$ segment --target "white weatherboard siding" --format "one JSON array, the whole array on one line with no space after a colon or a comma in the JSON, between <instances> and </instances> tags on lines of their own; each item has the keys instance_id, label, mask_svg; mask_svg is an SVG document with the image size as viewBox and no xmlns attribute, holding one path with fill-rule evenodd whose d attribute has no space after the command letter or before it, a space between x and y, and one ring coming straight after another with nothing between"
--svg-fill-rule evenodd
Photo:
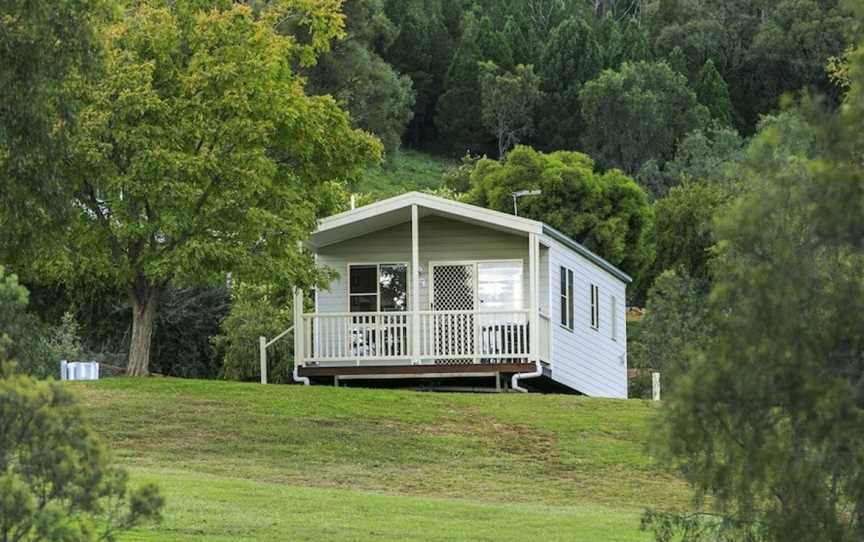
<instances>
[{"instance_id":1,"label":"white weatherboard siding","mask_svg":"<svg viewBox=\"0 0 864 542\"><path fill-rule=\"evenodd\" d=\"M429 282L430 262L437 263L460 261L468 262L488 260L521 260L523 264L523 299L528 300L528 237L516 235L436 216L428 216L420 219L419 236L419 258L422 271L420 289L420 310L429 310ZM318 292L318 312L347 312L347 272L349 264L376 263L405 263L411 265L411 223L404 223L317 249L318 264L336 270L340 276L331 283L328 290Z\"/></svg>"},{"instance_id":2,"label":"white weatherboard siding","mask_svg":"<svg viewBox=\"0 0 864 542\"><path fill-rule=\"evenodd\" d=\"M544 236L543 242L550 246L550 253L551 316L553 362L551 366L553 379L586 395L604 397L627 398L627 388L625 283L580 255L548 236ZM570 331L561 326L560 285L560 269L561 265L574 271L574 329ZM599 330L592 329L590 319L590 284L599 286ZM612 340L612 318L617 318L617 340ZM614 294L617 300L617 314L611 314L611 298Z\"/></svg>"}]
</instances>

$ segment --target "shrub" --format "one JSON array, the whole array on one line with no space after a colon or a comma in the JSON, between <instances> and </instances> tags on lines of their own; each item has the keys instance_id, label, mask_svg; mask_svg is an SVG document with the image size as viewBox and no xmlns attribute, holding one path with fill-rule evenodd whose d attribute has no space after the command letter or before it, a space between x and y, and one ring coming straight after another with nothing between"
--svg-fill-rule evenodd
<instances>
[{"instance_id":1,"label":"shrub","mask_svg":"<svg viewBox=\"0 0 864 542\"><path fill-rule=\"evenodd\" d=\"M164 501L155 485L148 485L129 491L127 472L110 465L107 451L82 417L82 413L69 393L60 383L40 381L12 370L13 364L3 362L5 357L0 350L0 439L0 540L94 541L99 540L115 541L117 534L145 521L160 520Z\"/></svg>"},{"instance_id":2,"label":"shrub","mask_svg":"<svg viewBox=\"0 0 864 542\"><path fill-rule=\"evenodd\" d=\"M259 378L260 373L259 356L259 336L274 337L290 326L292 322L292 311L291 304L286 293L276 291L272 288L240 284L233 293L233 301L230 311L220 326L221 333L211 340L219 353L224 356L223 375L226 379L245 380L253 380ZM290 381L290 375L293 368L293 342L287 337L276 343L268 349L268 365L269 381L277 383Z\"/></svg>"}]
</instances>

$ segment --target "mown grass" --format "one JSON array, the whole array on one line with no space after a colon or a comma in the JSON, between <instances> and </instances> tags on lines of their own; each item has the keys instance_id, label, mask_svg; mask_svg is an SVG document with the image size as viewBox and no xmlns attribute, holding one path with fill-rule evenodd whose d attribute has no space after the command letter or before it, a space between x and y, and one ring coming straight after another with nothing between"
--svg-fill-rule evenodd
<instances>
[{"instance_id":1,"label":"mown grass","mask_svg":"<svg viewBox=\"0 0 864 542\"><path fill-rule=\"evenodd\" d=\"M390 156L383 165L367 168L355 189L358 192L370 194L374 199L381 199L401 194L410 191L419 191L440 188L442 181L442 176L449 168L456 166L455 162L412 150L402 150Z\"/></svg>"},{"instance_id":2,"label":"mown grass","mask_svg":"<svg viewBox=\"0 0 864 542\"><path fill-rule=\"evenodd\" d=\"M130 468L137 479L158 481L168 496L168 518L162 528L137 532L135 538L174 540L286 540L309 539L391 540L404 539L521 540L533 535L556 540L645 540L638 530L638 515L646 505L684 503L687 494L682 483L656 466L645 450L654 405L650 402L594 399L560 395L530 395L442 394L320 387L279 386L171 379L112 379L93 383L73 383L120 462Z\"/></svg>"}]
</instances>

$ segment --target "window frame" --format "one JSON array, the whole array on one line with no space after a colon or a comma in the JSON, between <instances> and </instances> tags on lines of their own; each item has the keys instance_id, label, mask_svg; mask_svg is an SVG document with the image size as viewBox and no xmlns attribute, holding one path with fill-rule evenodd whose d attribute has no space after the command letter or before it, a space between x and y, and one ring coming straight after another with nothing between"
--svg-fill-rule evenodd
<instances>
[{"instance_id":1,"label":"window frame","mask_svg":"<svg viewBox=\"0 0 864 542\"><path fill-rule=\"evenodd\" d=\"M346 284L347 312L354 314L363 314L388 312L401 313L410 311L411 276L409 263L401 261L385 261L383 262L352 262L347 264ZM405 310L397 311L381 311L381 266L404 266L406 273L406 305ZM352 267L371 267L374 266L376 275L375 278L376 292L359 292L355 293L351 291L351 271ZM376 297L375 311L358 311L356 312L351 310L351 298L355 296L368 296L373 295Z\"/></svg>"},{"instance_id":2,"label":"window frame","mask_svg":"<svg viewBox=\"0 0 864 542\"><path fill-rule=\"evenodd\" d=\"M594 331L599 331L600 327L599 314L599 287L595 284L592 283L589 285L590 289L590 302L589 306L590 312L590 326Z\"/></svg>"},{"instance_id":3,"label":"window frame","mask_svg":"<svg viewBox=\"0 0 864 542\"><path fill-rule=\"evenodd\" d=\"M559 265L559 305L561 309L561 317L558 324L563 328L573 332L575 328L574 322L575 318L574 306L575 302L573 294L574 286L574 274L573 270L563 265Z\"/></svg>"}]
</instances>

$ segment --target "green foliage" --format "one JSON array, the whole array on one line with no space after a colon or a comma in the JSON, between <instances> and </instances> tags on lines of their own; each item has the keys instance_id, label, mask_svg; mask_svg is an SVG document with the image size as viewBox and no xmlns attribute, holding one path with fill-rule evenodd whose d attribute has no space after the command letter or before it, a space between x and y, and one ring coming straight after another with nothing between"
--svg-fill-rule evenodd
<instances>
[{"instance_id":1,"label":"green foliage","mask_svg":"<svg viewBox=\"0 0 864 542\"><path fill-rule=\"evenodd\" d=\"M386 16L383 0L359 0L345 4L345 12L347 37L336 42L329 53L322 56L310 71L309 91L318 94L330 94L343 104L350 114L354 125L373 133L381 139L388 154L398 150L401 136L411 118L414 99L411 80L408 76L400 75L373 50L373 46L387 49L398 33L398 29Z\"/></svg>"},{"instance_id":2,"label":"green foliage","mask_svg":"<svg viewBox=\"0 0 864 542\"><path fill-rule=\"evenodd\" d=\"M455 39L450 30L450 17L462 15L458 10L450 10L445 0L401 0L387 2L385 8L386 14L399 31L393 43L386 47L379 47L379 53L398 72L410 77L415 96L412 118L404 139L415 146L433 141L435 137L434 120L436 107L443 89L445 77L455 49Z\"/></svg>"},{"instance_id":3,"label":"green foliage","mask_svg":"<svg viewBox=\"0 0 864 542\"><path fill-rule=\"evenodd\" d=\"M165 375L193 378L217 378L221 372L223 360L211 344L210 338L219 332L220 324L229 313L231 299L228 290L223 286L199 286L181 287L169 286L160 298L160 310L154 321L153 349L151 362L153 371ZM123 331L128 332L129 328L128 323Z\"/></svg>"},{"instance_id":4,"label":"green foliage","mask_svg":"<svg viewBox=\"0 0 864 542\"><path fill-rule=\"evenodd\" d=\"M28 374L43 378L56 375L59 369L59 361L63 359L76 360L80 352L80 341L76 322L71 314L64 314L61 323L57 326L50 326L41 321L38 316L28 311L29 293L25 287L19 284L17 275L8 273L0 265L0 352L17 359L19 369Z\"/></svg>"},{"instance_id":5,"label":"green foliage","mask_svg":"<svg viewBox=\"0 0 864 542\"><path fill-rule=\"evenodd\" d=\"M669 455L696 491L697 502L721 520L682 521L678 515L654 523L658 540L790 540L854 541L864 536L864 480L860 466L864 463L864 443L860 429L864 423L864 343L864 257L861 222L846 213L861 214L861 167L864 97L862 90L864 59L860 50L852 56L853 81L844 107L835 114L805 102L802 112L767 124L751 144L742 174L749 188L716 223L720 252L711 271L716 281L710 297L710 316L717 336L702 353L689 357L690 371L678 380L674 398L666 403L662 422ZM716 532L701 536L698 531L707 524Z\"/></svg>"},{"instance_id":6,"label":"green foliage","mask_svg":"<svg viewBox=\"0 0 864 542\"><path fill-rule=\"evenodd\" d=\"M628 336L628 361L630 367L648 369L660 372L665 397L674 389L677 378L687 373L691 351L706 346L714 333L708 317L707 298L709 283L704 279L690 277L684 270L669 270L658 276L648 293L646 305L646 314L639 323L637 336L631 343Z\"/></svg>"},{"instance_id":7,"label":"green foliage","mask_svg":"<svg viewBox=\"0 0 864 542\"><path fill-rule=\"evenodd\" d=\"M853 19L840 7L825 7L815 0L782 0L770 11L758 30L747 53L748 60L759 67L759 92L755 97L758 105L760 98L773 101L784 93L810 86L826 87L825 65L830 57L842 54L848 43L846 39Z\"/></svg>"},{"instance_id":8,"label":"green foliage","mask_svg":"<svg viewBox=\"0 0 864 542\"><path fill-rule=\"evenodd\" d=\"M543 95L540 107L539 134L545 148L570 150L577 149L583 127L580 113L579 92L583 84L599 72L603 63L601 50L591 26L583 20L570 17L553 29L544 48L539 70Z\"/></svg>"},{"instance_id":9,"label":"green foliage","mask_svg":"<svg viewBox=\"0 0 864 542\"><path fill-rule=\"evenodd\" d=\"M634 181L618 170L610 170L602 174L596 171L592 159L581 153L562 151L545 154L524 146L516 146L501 162L485 159L479 160L471 175L471 188L464 198L469 202L505 212L512 212L512 191L526 189L542 189L542 196L523 198L520 202L520 215L543 221L573 238L629 273L637 274L652 262L653 250L646 237L651 221L651 210L644 192Z\"/></svg>"},{"instance_id":10,"label":"green foliage","mask_svg":"<svg viewBox=\"0 0 864 542\"><path fill-rule=\"evenodd\" d=\"M133 491L128 488L128 477L125 471L110 465L107 451L88 424L83 421L83 413L67 390L57 383L40 381L14 372L0 351L0 417L3 421L0 431L0 539L22 541L116 541L118 534L145 522L160 520L164 501L155 485L145 485Z\"/></svg>"},{"instance_id":11,"label":"green foliage","mask_svg":"<svg viewBox=\"0 0 864 542\"><path fill-rule=\"evenodd\" d=\"M696 130L687 134L677 146L674 159L666 164L666 174L678 183L683 179L691 179L716 183L728 183L735 173L737 166L743 159L744 142L740 135L733 129L714 124L706 128Z\"/></svg>"},{"instance_id":12,"label":"green foliage","mask_svg":"<svg viewBox=\"0 0 864 542\"><path fill-rule=\"evenodd\" d=\"M440 187L443 182L442 178L453 166L453 162L446 159L410 150L403 150L391 156L382 164L367 168L353 188L357 192L370 195L375 200L398 195L408 191L421 191L434 190Z\"/></svg>"},{"instance_id":13,"label":"green foliage","mask_svg":"<svg viewBox=\"0 0 864 542\"><path fill-rule=\"evenodd\" d=\"M703 280L709 278L709 266L713 248L716 242L713 232L713 221L714 217L731 196L727 188L717 184L688 181L671 189L667 196L655 202L654 207L653 237L656 249L655 269L659 272L670 269L682 269L686 275Z\"/></svg>"},{"instance_id":14,"label":"green foliage","mask_svg":"<svg viewBox=\"0 0 864 542\"><path fill-rule=\"evenodd\" d=\"M517 65L512 72L503 72L492 62L482 62L478 65L480 70L481 110L483 123L488 132L496 136L498 156L502 157L514 146L534 131L533 122L534 108L540 96L539 85L540 81L533 71L533 66Z\"/></svg>"},{"instance_id":15,"label":"green foliage","mask_svg":"<svg viewBox=\"0 0 864 542\"><path fill-rule=\"evenodd\" d=\"M600 76L586 84L580 93L583 119L586 127L583 139L589 153L605 168L617 167L634 174L648 159L656 159L660 166L672 157L677 141L690 131L701 126L706 121L707 112L690 89L684 76L673 71L664 63L639 62L623 64L620 71L605 70Z\"/></svg>"},{"instance_id":16,"label":"green foliage","mask_svg":"<svg viewBox=\"0 0 864 542\"><path fill-rule=\"evenodd\" d=\"M133 316L129 371L134 374L147 373L151 327L159 296L169 282L219 282L231 270L250 278L309 284L316 281L311 260L297 249L298 244L315 226L316 217L334 207L339 183L357 175L362 166L380 157L380 144L371 136L352 128L348 117L330 96L305 96L302 79L293 69L294 64L308 65L342 32L341 18L328 3L275 4L256 16L248 6L232 4L224 8L198 12L183 5L173 9L142 2L104 32L106 56L99 78L74 77L68 84L69 98L81 103L80 125L70 143L63 173L76 204L74 222L62 233L63 249L47 254L41 268L63 280L101 280L128 291ZM276 33L274 22L296 17L306 32L304 41Z\"/></svg>"},{"instance_id":17,"label":"green foliage","mask_svg":"<svg viewBox=\"0 0 864 542\"><path fill-rule=\"evenodd\" d=\"M684 181L691 180L722 184L731 190L739 166L744 157L744 141L734 129L720 126L713 123L710 127L695 130L689 133L678 143L674 158L661 169L656 160L648 160L641 168L636 177L639 183L656 199L665 196L669 190Z\"/></svg>"},{"instance_id":18,"label":"green foliage","mask_svg":"<svg viewBox=\"0 0 864 542\"><path fill-rule=\"evenodd\" d=\"M699 103L707 107L712 118L724 126L733 126L734 113L727 86L721 75L716 69L712 60L708 59L699 71L693 86Z\"/></svg>"},{"instance_id":19,"label":"green foliage","mask_svg":"<svg viewBox=\"0 0 864 542\"><path fill-rule=\"evenodd\" d=\"M91 73L99 58L100 50L96 27L111 17L113 4L110 0L59 0L48 2L5 0L0 5L0 194L0 247L7 262L33 253L39 243L51 241L55 226L66 217L66 201L63 191L65 180L58 169L62 161L64 143L74 125L75 104L63 99L61 89L70 73ZM47 212L39 212L39 206L47 208Z\"/></svg>"},{"instance_id":20,"label":"green foliage","mask_svg":"<svg viewBox=\"0 0 864 542\"><path fill-rule=\"evenodd\" d=\"M220 325L220 333L212 338L213 344L224 359L222 373L226 379L241 380L257 380L260 375L259 346L259 336L265 336L270 340L292 325L293 318L291 301L286 293L276 291L272 288L241 284L233 290L231 309ZM293 335L289 335L268 348L268 373L270 382L285 383L290 382L290 376L293 369Z\"/></svg>"},{"instance_id":21,"label":"green foliage","mask_svg":"<svg viewBox=\"0 0 864 542\"><path fill-rule=\"evenodd\" d=\"M462 20L461 35L451 63L447 71L444 88L436 110L435 125L447 140L447 144L452 150L481 152L491 150L486 129L483 125L480 104L481 89L479 73L479 62L490 61L504 70L512 69L512 53L501 32L494 29L491 19L486 15L479 16L473 11L467 11Z\"/></svg>"}]
</instances>

